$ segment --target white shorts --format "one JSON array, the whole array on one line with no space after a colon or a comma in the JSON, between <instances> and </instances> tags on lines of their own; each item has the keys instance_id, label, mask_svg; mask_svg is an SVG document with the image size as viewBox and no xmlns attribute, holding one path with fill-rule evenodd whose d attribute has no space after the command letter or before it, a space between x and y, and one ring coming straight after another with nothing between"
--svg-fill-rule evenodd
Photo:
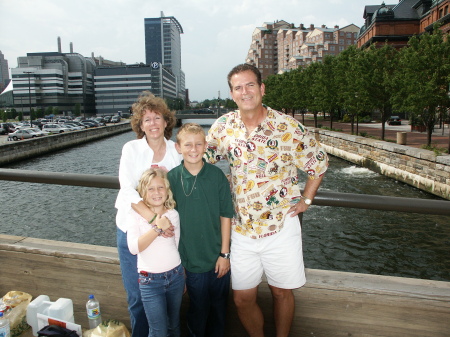
<instances>
[{"instance_id":1,"label":"white shorts","mask_svg":"<svg viewBox=\"0 0 450 337\"><path fill-rule=\"evenodd\" d=\"M306 281L304 268L302 248L302 240L300 222L298 216L292 217L288 214L285 219L284 228L276 234L271 236L259 239L252 239L232 231L231 240L231 267L232 289L237 290L243 290L255 288L261 283L263 272L265 273L269 285L285 289L293 289L298 288L304 285Z\"/></svg>"}]
</instances>

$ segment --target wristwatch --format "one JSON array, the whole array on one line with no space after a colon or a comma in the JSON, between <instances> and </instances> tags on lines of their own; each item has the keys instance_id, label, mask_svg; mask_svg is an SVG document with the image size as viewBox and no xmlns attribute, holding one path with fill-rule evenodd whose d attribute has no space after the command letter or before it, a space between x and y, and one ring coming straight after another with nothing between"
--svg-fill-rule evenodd
<instances>
[{"instance_id":1,"label":"wristwatch","mask_svg":"<svg viewBox=\"0 0 450 337\"><path fill-rule=\"evenodd\" d=\"M230 253L220 253L219 256L225 258L226 259L230 259Z\"/></svg>"},{"instance_id":2,"label":"wristwatch","mask_svg":"<svg viewBox=\"0 0 450 337\"><path fill-rule=\"evenodd\" d=\"M307 206L308 204L308 206L312 204L312 200L306 197L302 196L301 195L301 200L302 198Z\"/></svg>"}]
</instances>

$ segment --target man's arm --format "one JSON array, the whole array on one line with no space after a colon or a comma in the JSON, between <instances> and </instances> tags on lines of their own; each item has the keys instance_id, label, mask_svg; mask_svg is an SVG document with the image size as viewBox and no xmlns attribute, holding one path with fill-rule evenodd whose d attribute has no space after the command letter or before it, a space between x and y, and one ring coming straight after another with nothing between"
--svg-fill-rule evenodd
<instances>
[{"instance_id":1,"label":"man's arm","mask_svg":"<svg viewBox=\"0 0 450 337\"><path fill-rule=\"evenodd\" d=\"M321 183L323 179L324 175L321 175L320 177L313 179L308 179L305 185L305 187L302 196L303 196L311 200L313 200ZM289 209L288 213L293 212L290 216L292 217L296 216L300 213L301 213L305 212L308 208L310 206L306 204L302 198L299 202L294 205Z\"/></svg>"}]
</instances>

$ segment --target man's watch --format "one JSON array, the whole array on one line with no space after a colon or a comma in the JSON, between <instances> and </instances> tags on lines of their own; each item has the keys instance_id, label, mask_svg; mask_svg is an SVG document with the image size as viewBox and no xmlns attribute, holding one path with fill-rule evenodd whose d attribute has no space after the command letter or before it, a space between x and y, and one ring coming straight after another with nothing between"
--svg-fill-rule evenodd
<instances>
[{"instance_id":1,"label":"man's watch","mask_svg":"<svg viewBox=\"0 0 450 337\"><path fill-rule=\"evenodd\" d=\"M312 204L312 200L306 197L302 196L301 195L301 200L302 198L307 206L308 204L308 206Z\"/></svg>"},{"instance_id":2,"label":"man's watch","mask_svg":"<svg viewBox=\"0 0 450 337\"><path fill-rule=\"evenodd\" d=\"M220 253L219 256L226 259L230 259L230 253Z\"/></svg>"}]
</instances>

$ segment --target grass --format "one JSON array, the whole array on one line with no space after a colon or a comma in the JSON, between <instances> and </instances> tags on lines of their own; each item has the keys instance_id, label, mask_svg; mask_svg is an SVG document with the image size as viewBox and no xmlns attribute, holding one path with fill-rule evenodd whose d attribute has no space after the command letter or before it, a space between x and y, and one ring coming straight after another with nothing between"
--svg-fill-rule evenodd
<instances>
[{"instance_id":1,"label":"grass","mask_svg":"<svg viewBox=\"0 0 450 337\"><path fill-rule=\"evenodd\" d=\"M436 156L437 156L448 153L448 149L444 148L445 147L440 147L436 144L433 144L429 146L427 145L422 145L421 148L424 149L429 150L434 152Z\"/></svg>"}]
</instances>

